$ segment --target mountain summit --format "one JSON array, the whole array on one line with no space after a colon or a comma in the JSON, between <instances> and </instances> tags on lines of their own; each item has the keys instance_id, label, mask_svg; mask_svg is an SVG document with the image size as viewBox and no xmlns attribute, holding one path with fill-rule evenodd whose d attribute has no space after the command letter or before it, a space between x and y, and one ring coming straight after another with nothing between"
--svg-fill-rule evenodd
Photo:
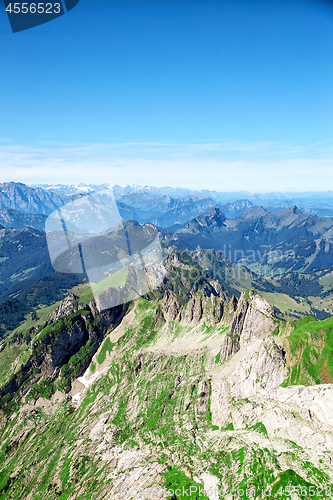
<instances>
[{"instance_id":1,"label":"mountain summit","mask_svg":"<svg viewBox=\"0 0 333 500\"><path fill-rule=\"evenodd\" d=\"M183 231L196 232L196 231L200 232L206 228L212 231L216 231L220 229L224 226L225 221L227 220L225 216L218 207L213 207L208 212L193 219L187 223L184 227Z\"/></svg>"}]
</instances>

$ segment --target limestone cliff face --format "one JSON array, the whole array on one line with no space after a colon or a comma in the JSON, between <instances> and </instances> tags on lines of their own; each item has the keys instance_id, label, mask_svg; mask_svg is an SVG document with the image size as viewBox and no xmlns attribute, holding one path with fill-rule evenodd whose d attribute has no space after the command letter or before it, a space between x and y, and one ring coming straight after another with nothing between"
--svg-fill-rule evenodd
<instances>
[{"instance_id":1,"label":"limestone cliff face","mask_svg":"<svg viewBox=\"0 0 333 500\"><path fill-rule=\"evenodd\" d=\"M165 319L176 320L179 316L182 306L182 304L173 293L169 292L167 292L164 296L161 302L161 309L163 313L163 315Z\"/></svg>"},{"instance_id":2,"label":"limestone cliff face","mask_svg":"<svg viewBox=\"0 0 333 500\"><path fill-rule=\"evenodd\" d=\"M205 322L209 327L220 322L223 316L225 304L225 295L220 296L210 295L208 296L203 293L200 293L191 298L185 308L181 312L179 318L181 324L194 326L199 324L201 322Z\"/></svg>"},{"instance_id":3,"label":"limestone cliff face","mask_svg":"<svg viewBox=\"0 0 333 500\"><path fill-rule=\"evenodd\" d=\"M257 293L252 288L249 292L249 298L246 303L249 307L247 308L241 338L240 346L245 346L257 339L261 339L263 338L274 329L274 320L276 319L275 314L271 306Z\"/></svg>"},{"instance_id":4,"label":"limestone cliff face","mask_svg":"<svg viewBox=\"0 0 333 500\"><path fill-rule=\"evenodd\" d=\"M175 294L169 291L166 292L161 302L161 307L165 321L171 320L176 321L183 325L190 325L194 326L204 321L209 326L213 326L221 321L225 311L228 301L225 293L217 281L210 281L210 289L203 289L203 291L197 292L191 297L185 305L177 298Z\"/></svg>"},{"instance_id":5,"label":"limestone cliff face","mask_svg":"<svg viewBox=\"0 0 333 500\"><path fill-rule=\"evenodd\" d=\"M59 320L61 318L70 315L79 310L79 305L77 300L78 298L79 297L74 294L70 295L69 295L63 300L62 300L60 304L56 309L53 315L52 316L51 322L55 322Z\"/></svg>"},{"instance_id":6,"label":"limestone cliff face","mask_svg":"<svg viewBox=\"0 0 333 500\"><path fill-rule=\"evenodd\" d=\"M227 344L231 342L234 346L233 353L256 340L262 339L269 333L273 331L275 325L276 317L273 309L256 291L252 289L247 292L247 298L243 293L239 300L234 296L230 301L227 297L224 291L220 288L216 287L213 291L206 291L195 293L184 306L181 302L172 292L167 292L164 296L161 302L161 308L165 321L176 321L185 326L196 326L203 323L207 326L212 326L222 323L229 327L229 340L227 340ZM223 361L230 356L231 351L227 349L227 354L223 357Z\"/></svg>"}]
</instances>

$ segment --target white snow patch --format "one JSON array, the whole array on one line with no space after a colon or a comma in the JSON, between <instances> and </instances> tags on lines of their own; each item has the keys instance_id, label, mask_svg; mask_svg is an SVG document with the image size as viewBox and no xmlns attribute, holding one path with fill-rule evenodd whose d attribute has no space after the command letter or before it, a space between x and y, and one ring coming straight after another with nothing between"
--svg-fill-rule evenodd
<instances>
[{"instance_id":1,"label":"white snow patch","mask_svg":"<svg viewBox=\"0 0 333 500\"><path fill-rule=\"evenodd\" d=\"M219 499L218 488L219 490L218 484L219 486L219 478L207 472L206 472L200 475L200 477L204 484L205 495L206 494L210 500L217 500Z\"/></svg>"},{"instance_id":2,"label":"white snow patch","mask_svg":"<svg viewBox=\"0 0 333 500\"><path fill-rule=\"evenodd\" d=\"M103 374L104 373L97 370L93 374L90 370L89 366L85 372L84 372L82 376L78 377L77 380L79 382L84 386L83 390L76 393L72 396L72 402L75 403L80 404L88 388L92 386Z\"/></svg>"}]
</instances>

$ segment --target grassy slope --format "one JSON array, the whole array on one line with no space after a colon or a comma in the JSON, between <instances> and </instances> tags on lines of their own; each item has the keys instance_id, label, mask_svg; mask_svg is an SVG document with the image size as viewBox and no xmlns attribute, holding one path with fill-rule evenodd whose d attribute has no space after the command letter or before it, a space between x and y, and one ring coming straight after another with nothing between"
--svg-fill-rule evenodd
<instances>
[{"instance_id":1,"label":"grassy slope","mask_svg":"<svg viewBox=\"0 0 333 500\"><path fill-rule=\"evenodd\" d=\"M333 383L333 318L329 318L323 321L319 321L310 316L299 320L293 323L293 331L286 337L289 345L290 359L290 369L288 378L283 385L311 385L325 383Z\"/></svg>"}]
</instances>

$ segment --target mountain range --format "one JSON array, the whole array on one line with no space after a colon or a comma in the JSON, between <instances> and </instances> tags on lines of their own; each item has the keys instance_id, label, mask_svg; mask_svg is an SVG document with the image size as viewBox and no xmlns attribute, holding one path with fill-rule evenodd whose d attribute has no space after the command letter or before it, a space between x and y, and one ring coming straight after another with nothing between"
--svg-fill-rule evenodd
<instances>
[{"instance_id":1,"label":"mountain range","mask_svg":"<svg viewBox=\"0 0 333 500\"><path fill-rule=\"evenodd\" d=\"M218 207L212 209L205 214L197 217L187 223L181 228L175 231L172 236L166 234L165 241L176 246L182 245L189 249L202 248L212 248L222 251L224 255L234 262L239 262L253 270L265 274L279 274L292 271L308 272L321 270L333 266L333 243L332 239L333 231L333 218L329 217L321 218L315 216L303 214L296 206L277 213L270 212L261 207L256 207L245 211L233 219L227 219Z\"/></svg>"},{"instance_id":2,"label":"mountain range","mask_svg":"<svg viewBox=\"0 0 333 500\"><path fill-rule=\"evenodd\" d=\"M62 193L56 193L52 191L47 191L39 187L33 188L21 183L8 182L0 184L0 209L7 208L18 210L19 212L31 214L40 214L49 215L60 206L67 202L67 196Z\"/></svg>"},{"instance_id":3,"label":"mountain range","mask_svg":"<svg viewBox=\"0 0 333 500\"><path fill-rule=\"evenodd\" d=\"M241 210L254 206L262 206L268 210L276 213L296 205L304 213L321 217L333 216L333 192L313 193L280 193L254 194L243 192L222 192L205 190L199 191L192 191L188 189L174 188L159 188L148 186L112 186L108 184L96 185L47 185L43 184L32 186L27 186L21 183L7 182L0 185L0 208L6 207L15 209L25 213L36 214L36 213L49 215L52 211L66 203L70 197L87 194L92 192L112 188L117 201L124 197L138 195L144 198L156 199L170 198L174 199L185 198L209 199L214 200L215 206L222 206L222 210L228 218L238 215ZM171 224L167 221L160 221L163 228L177 223L184 224L184 218L178 223L177 216ZM151 218L148 222L155 221L160 213L157 209L155 214L150 214ZM248 203L240 210L239 205L243 199ZM236 211L231 207L230 212L227 204L238 205ZM190 219L200 214L201 212L189 213ZM153 202L151 210L159 204ZM136 201L133 208L139 208ZM146 205L144 210L148 210ZM133 205L130 201L129 206Z\"/></svg>"},{"instance_id":4,"label":"mountain range","mask_svg":"<svg viewBox=\"0 0 333 500\"><path fill-rule=\"evenodd\" d=\"M172 197L168 195L151 194L146 192L127 192L114 186L113 191L116 197L119 212L122 218L126 220L132 219L142 223L150 222L161 227L175 226L176 229L193 218L206 212L211 208L218 207L230 218L253 206L248 200L239 200L234 203L228 203L221 206L215 199L194 194L181 197ZM40 230L44 230L47 216L70 201L74 198L85 196L93 192L99 192L110 187L105 185L86 188L71 186L53 186L54 190L50 188L30 187L20 183L2 183L0 187L0 222L3 226L18 228L28 226Z\"/></svg>"},{"instance_id":5,"label":"mountain range","mask_svg":"<svg viewBox=\"0 0 333 500\"><path fill-rule=\"evenodd\" d=\"M145 194L158 197L169 196L173 198L179 198L197 195L206 198L212 198L218 203L224 205L244 199L248 200L253 206L263 206L268 210L276 212L297 206L305 213L316 215L322 217L329 216L333 216L333 191L319 192L282 192L259 193L256 194L244 191L226 192L205 189L200 191L195 191L185 188L159 187L148 186L130 185L121 186L117 185L111 185L117 199L122 196L130 193ZM72 185L52 185L40 184L36 186L49 191L51 191L68 194L73 194L78 192L85 193L110 188L109 184L106 183L101 185L86 184Z\"/></svg>"}]
</instances>

